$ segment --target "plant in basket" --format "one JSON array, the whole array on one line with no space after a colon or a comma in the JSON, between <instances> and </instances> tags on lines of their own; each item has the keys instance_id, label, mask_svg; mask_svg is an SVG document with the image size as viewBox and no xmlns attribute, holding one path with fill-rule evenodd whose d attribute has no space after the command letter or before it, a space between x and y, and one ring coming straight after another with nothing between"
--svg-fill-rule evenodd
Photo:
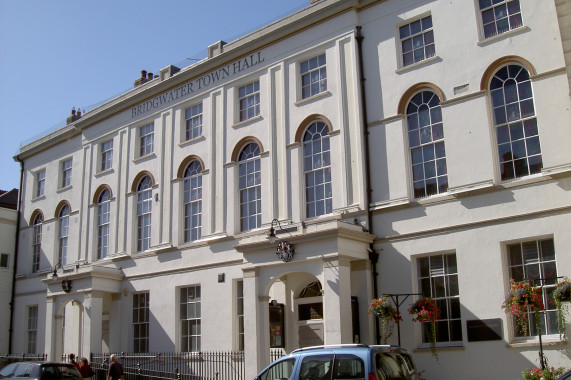
<instances>
[{"instance_id":1,"label":"plant in basket","mask_svg":"<svg viewBox=\"0 0 571 380\"><path fill-rule=\"evenodd\" d=\"M426 322L430 323L430 330L428 336L429 342L430 340L430 345L433 356L437 359L436 348L436 321L440 319L440 311L436 303L431 297L425 297L420 299L413 304L409 310L409 313L413 315L413 321L418 322Z\"/></svg>"},{"instance_id":2,"label":"plant in basket","mask_svg":"<svg viewBox=\"0 0 571 380\"><path fill-rule=\"evenodd\" d=\"M373 299L369 305L368 312L377 316L381 323L381 335L383 339L383 343L386 343L386 341L392 334L392 327L391 322L399 323L402 319L401 315L394 307L390 299L386 296L382 296L377 299Z\"/></svg>"},{"instance_id":3,"label":"plant in basket","mask_svg":"<svg viewBox=\"0 0 571 380\"><path fill-rule=\"evenodd\" d=\"M510 289L502 306L504 308L506 313L511 315L515 318L516 322L526 336L528 332L528 311L533 313L535 319L536 327L540 330L540 318L537 317L537 312L545 310L540 289L532 287L529 282L516 282L512 278L510 281Z\"/></svg>"},{"instance_id":4,"label":"plant in basket","mask_svg":"<svg viewBox=\"0 0 571 380\"><path fill-rule=\"evenodd\" d=\"M565 314L562 303L571 301L571 281L566 276L563 280L558 282L552 294L553 301L556 307L557 311L558 328L560 337L564 334L565 330Z\"/></svg>"},{"instance_id":5,"label":"plant in basket","mask_svg":"<svg viewBox=\"0 0 571 380\"><path fill-rule=\"evenodd\" d=\"M556 380L558 376L562 375L566 371L563 367L557 368L552 367L548 367L543 370L536 368L529 369L522 372L523 378L526 380Z\"/></svg>"}]
</instances>

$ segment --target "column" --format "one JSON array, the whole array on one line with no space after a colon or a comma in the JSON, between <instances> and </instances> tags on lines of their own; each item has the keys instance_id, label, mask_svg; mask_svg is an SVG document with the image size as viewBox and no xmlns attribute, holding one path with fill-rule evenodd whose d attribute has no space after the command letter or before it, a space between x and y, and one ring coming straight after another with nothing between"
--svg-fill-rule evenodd
<instances>
[{"instance_id":1,"label":"column","mask_svg":"<svg viewBox=\"0 0 571 380\"><path fill-rule=\"evenodd\" d=\"M57 361L60 359L56 357L56 341L57 341L56 337L57 335L55 309L55 301L53 297L46 297L46 312L45 335L45 344L44 351L48 356L48 360L53 361Z\"/></svg>"},{"instance_id":2,"label":"column","mask_svg":"<svg viewBox=\"0 0 571 380\"><path fill-rule=\"evenodd\" d=\"M269 319L268 296L258 296L258 289L257 268L243 268L244 298L244 306L245 358L246 378L254 378L257 373L269 363L269 328L268 323Z\"/></svg>"},{"instance_id":3,"label":"column","mask_svg":"<svg viewBox=\"0 0 571 380\"><path fill-rule=\"evenodd\" d=\"M87 296L84 300L84 307L83 311L84 315L83 322L83 329L82 352L84 356L89 354L91 352L102 352L102 324L103 302L102 294L91 293L91 297Z\"/></svg>"},{"instance_id":4,"label":"column","mask_svg":"<svg viewBox=\"0 0 571 380\"><path fill-rule=\"evenodd\" d=\"M324 341L325 344L333 344L352 343L352 326L351 303L351 292L350 263L348 259L341 257L324 259L323 268L324 277L323 286L324 330L325 328Z\"/></svg>"}]
</instances>

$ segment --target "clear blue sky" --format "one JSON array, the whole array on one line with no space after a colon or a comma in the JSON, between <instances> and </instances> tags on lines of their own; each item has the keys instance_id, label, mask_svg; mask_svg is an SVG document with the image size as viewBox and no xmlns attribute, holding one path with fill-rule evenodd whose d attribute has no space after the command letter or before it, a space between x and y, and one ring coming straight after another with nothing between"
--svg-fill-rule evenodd
<instances>
[{"instance_id":1,"label":"clear blue sky","mask_svg":"<svg viewBox=\"0 0 571 380\"><path fill-rule=\"evenodd\" d=\"M205 57L207 46L220 40L228 42L309 5L310 0L25 0L0 0L0 189L7 190L19 187L20 167L13 159L22 143L27 143L64 124L73 107L87 110L132 88L134 81L143 69L156 73L162 68L171 64L183 67L192 63L186 58Z\"/></svg>"}]
</instances>

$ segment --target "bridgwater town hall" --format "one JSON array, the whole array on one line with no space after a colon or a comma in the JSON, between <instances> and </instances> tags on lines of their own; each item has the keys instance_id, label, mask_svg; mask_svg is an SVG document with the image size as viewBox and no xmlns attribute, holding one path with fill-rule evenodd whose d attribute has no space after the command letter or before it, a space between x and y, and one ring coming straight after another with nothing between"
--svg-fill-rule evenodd
<instances>
[{"instance_id":1,"label":"bridgwater town hall","mask_svg":"<svg viewBox=\"0 0 571 380\"><path fill-rule=\"evenodd\" d=\"M542 351L551 367L571 367L570 317L562 332L551 296L557 282L571 275L571 1L563 0L309 0L305 8L235 40L212 42L205 58L186 67L167 66L156 73L136 73L124 83L134 88L86 112L73 111L63 128L21 147L15 158L22 168L16 252L8 259L14 275L9 322L1 327L10 334L10 353L46 353L49 360L59 360L66 352L88 357L92 353L199 353L205 351L241 352L247 380L271 362L271 354L313 345L349 343L379 344L383 338L378 318L367 310L372 299L387 295L403 316L386 342L409 349L425 379L487 378L520 380L522 369L538 366L538 351ZM540 330L529 318L524 329L502 307L512 281L529 281L541 291L546 310L540 313ZM440 309L434 356L424 324L413 321L407 310L422 296L433 298Z\"/></svg>"}]
</instances>

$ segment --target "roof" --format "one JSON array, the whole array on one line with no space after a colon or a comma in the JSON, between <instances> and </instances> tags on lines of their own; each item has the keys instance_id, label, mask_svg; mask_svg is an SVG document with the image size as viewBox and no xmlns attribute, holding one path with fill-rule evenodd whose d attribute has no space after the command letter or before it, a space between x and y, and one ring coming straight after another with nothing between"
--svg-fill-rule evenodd
<instances>
[{"instance_id":1,"label":"roof","mask_svg":"<svg viewBox=\"0 0 571 380\"><path fill-rule=\"evenodd\" d=\"M17 209L18 199L18 189L14 188L14 189L8 191L0 190L0 207L12 209L16 210Z\"/></svg>"}]
</instances>

